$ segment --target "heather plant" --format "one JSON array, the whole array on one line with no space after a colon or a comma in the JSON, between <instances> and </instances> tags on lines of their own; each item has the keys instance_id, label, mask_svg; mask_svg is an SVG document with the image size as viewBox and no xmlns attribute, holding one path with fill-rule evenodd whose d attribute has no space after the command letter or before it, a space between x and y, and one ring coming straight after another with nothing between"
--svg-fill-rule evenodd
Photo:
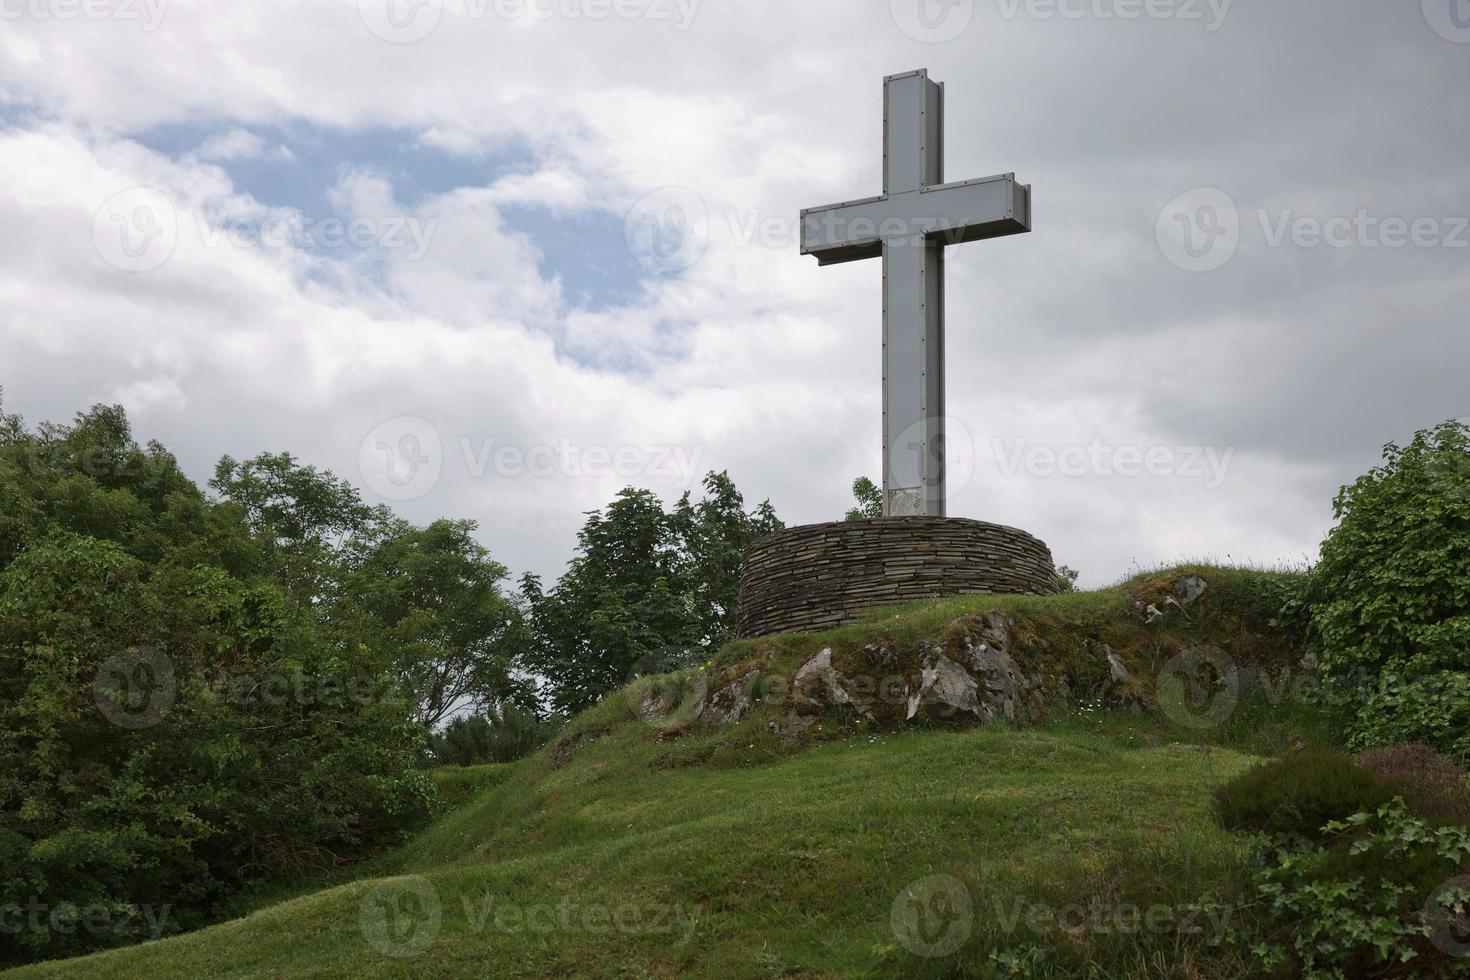
<instances>
[{"instance_id":1,"label":"heather plant","mask_svg":"<svg viewBox=\"0 0 1470 980\"><path fill-rule=\"evenodd\" d=\"M1357 764L1406 800L1411 810L1429 819L1447 824L1470 826L1470 778L1464 769L1420 742L1370 750L1360 754Z\"/></svg>"},{"instance_id":2,"label":"heather plant","mask_svg":"<svg viewBox=\"0 0 1470 980\"><path fill-rule=\"evenodd\" d=\"M1220 787L1215 794L1216 817L1227 829L1277 835L1290 834L1316 837L1324 825L1362 811L1374 810L1393 799L1393 790L1343 752L1326 748L1312 748L1255 766Z\"/></svg>"}]
</instances>

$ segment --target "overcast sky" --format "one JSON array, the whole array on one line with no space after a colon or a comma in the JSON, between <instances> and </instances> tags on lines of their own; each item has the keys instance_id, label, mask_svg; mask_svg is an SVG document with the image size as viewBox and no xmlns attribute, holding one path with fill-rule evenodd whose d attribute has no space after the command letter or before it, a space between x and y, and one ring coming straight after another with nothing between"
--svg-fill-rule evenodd
<instances>
[{"instance_id":1,"label":"overcast sky","mask_svg":"<svg viewBox=\"0 0 1470 980\"><path fill-rule=\"evenodd\" d=\"M798 210L880 192L882 76L922 67L947 85L948 180L1012 171L1033 186L1034 232L951 250L947 315L952 514L1026 527L1096 585L1143 565L1194 557L1275 564L1314 557L1337 488L1376 461L1381 445L1470 410L1470 0L314 0L0 0L0 376L6 411L61 422L96 401L126 405L140 439L161 439L202 482L218 457L284 450L339 473L411 518L474 517L494 555L517 572L557 573L569 555L583 514L632 483L674 498L708 470L728 470L751 503L768 497L788 524L839 518L854 476L880 474L880 267L873 261L822 269L797 246Z\"/></svg>"}]
</instances>

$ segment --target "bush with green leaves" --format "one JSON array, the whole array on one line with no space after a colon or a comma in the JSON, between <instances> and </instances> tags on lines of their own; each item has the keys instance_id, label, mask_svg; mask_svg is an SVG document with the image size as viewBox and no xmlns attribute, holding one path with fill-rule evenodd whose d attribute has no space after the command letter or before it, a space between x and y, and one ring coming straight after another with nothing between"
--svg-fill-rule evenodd
<instances>
[{"instance_id":1,"label":"bush with green leaves","mask_svg":"<svg viewBox=\"0 0 1470 980\"><path fill-rule=\"evenodd\" d=\"M704 498L696 502L688 492L669 511L652 491L625 489L604 510L589 512L567 571L549 591L533 575L522 579L521 599L531 615L525 664L548 681L544 696L554 710L567 714L583 711L636 677L673 670L707 658L735 636L739 611L739 575L743 551L755 540L783 527L768 501L750 510L727 473L708 473L703 482Z\"/></svg>"},{"instance_id":2,"label":"bush with green leaves","mask_svg":"<svg viewBox=\"0 0 1470 980\"><path fill-rule=\"evenodd\" d=\"M853 481L851 490L856 502L855 506L847 511L843 521L852 522L882 518L884 514L884 499L883 490L868 477L859 477Z\"/></svg>"},{"instance_id":3,"label":"bush with green leaves","mask_svg":"<svg viewBox=\"0 0 1470 980\"><path fill-rule=\"evenodd\" d=\"M220 465L210 500L162 446L137 446L122 409L99 406L67 426L44 424L32 431L16 416L0 414L0 865L0 965L63 956L201 925L248 882L348 861L401 839L432 811L425 715L445 692L500 694L506 677L495 633L516 611L493 591L502 570L468 540L469 525L444 521L420 532L363 503L352 486L281 455ZM469 692L453 686L470 669L485 684Z\"/></svg>"},{"instance_id":4,"label":"bush with green leaves","mask_svg":"<svg viewBox=\"0 0 1470 980\"><path fill-rule=\"evenodd\" d=\"M1235 914L1234 937L1249 948L1263 975L1323 977L1470 977L1470 962L1454 956L1454 946L1433 940L1457 934L1446 926L1463 922L1470 907L1470 892L1454 884L1470 865L1470 830L1457 826L1437 827L1411 814L1398 798L1377 808L1324 824L1312 838L1295 833L1261 837L1250 875L1249 899Z\"/></svg>"},{"instance_id":5,"label":"bush with green leaves","mask_svg":"<svg viewBox=\"0 0 1470 980\"><path fill-rule=\"evenodd\" d=\"M1322 546L1321 561L1312 573L1312 622L1323 647L1322 668L1329 676L1352 683L1362 694L1352 699L1347 729L1351 746L1361 749L1410 741L1422 742L1462 762L1470 761L1470 426L1450 421L1432 430L1420 431L1406 446L1387 445L1383 463L1340 491L1334 506L1338 523Z\"/></svg>"},{"instance_id":6,"label":"bush with green leaves","mask_svg":"<svg viewBox=\"0 0 1470 980\"><path fill-rule=\"evenodd\" d=\"M507 763L516 761L532 753L553 739L564 721L558 715L544 720L531 711L507 704L478 714L457 716L432 737L432 748L437 762L442 765L475 766L491 763Z\"/></svg>"}]
</instances>

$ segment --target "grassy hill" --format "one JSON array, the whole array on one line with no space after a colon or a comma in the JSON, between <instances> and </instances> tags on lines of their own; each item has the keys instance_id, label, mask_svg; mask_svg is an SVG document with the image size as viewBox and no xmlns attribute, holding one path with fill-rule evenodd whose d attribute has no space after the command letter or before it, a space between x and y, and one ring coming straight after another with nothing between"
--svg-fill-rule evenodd
<instances>
[{"instance_id":1,"label":"grassy hill","mask_svg":"<svg viewBox=\"0 0 1470 980\"><path fill-rule=\"evenodd\" d=\"M1215 728L1183 726L1139 703L1153 686L1152 668L1177 650L1206 639L1233 657L1279 666L1293 662L1289 635L1271 633L1269 608L1281 576L1200 568L1149 575L1104 592L1023 601L977 596L920 604L835 633L732 644L704 672L715 680L789 668L817 650L856 651L939 644L956 619L1003 607L1015 618L1020 660L1051 656L1050 669L1084 682L1108 665L1088 651L1106 642L1128 665L1131 710L1104 710L1086 698L1050 705L1042 723L963 730L935 724L911 728L832 715L799 742L773 734L759 710L736 726L703 726L681 705L665 718L639 719L647 681L614 695L573 723L555 744L521 764L441 774L445 796L465 800L405 846L351 872L351 878L256 897L254 911L206 930L90 957L12 971L15 977L134 976L977 976L1219 977L1246 975L1228 946L1214 946L1222 926L1195 907L1235 888L1246 841L1218 828L1209 815L1208 790L1284 743L1315 737L1314 718L1300 706L1248 698ZM1194 604L1159 610L1160 596L1182 574L1199 575L1210 587Z\"/></svg>"}]
</instances>

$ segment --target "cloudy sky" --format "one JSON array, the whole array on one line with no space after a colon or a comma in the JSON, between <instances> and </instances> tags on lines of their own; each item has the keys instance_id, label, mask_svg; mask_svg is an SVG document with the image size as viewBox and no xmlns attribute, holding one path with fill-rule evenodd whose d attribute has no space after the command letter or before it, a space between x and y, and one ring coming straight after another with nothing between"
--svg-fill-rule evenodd
<instances>
[{"instance_id":1,"label":"cloudy sky","mask_svg":"<svg viewBox=\"0 0 1470 980\"><path fill-rule=\"evenodd\" d=\"M558 572L583 517L629 483L674 497L709 469L728 470L751 501L769 497L789 524L840 517L854 476L880 473L880 268L870 261L823 269L798 253L798 210L880 192L882 76L922 67L947 84L948 179L1011 171L1034 188L1034 233L958 247L947 264L952 513L1028 528L1093 585L1184 556L1286 563L1315 555L1337 488L1375 461L1382 443L1470 411L1470 0L271 0L0 0L0 376L6 411L59 422L95 401L126 405L140 438L159 438L203 481L218 457L285 450L344 475L411 518L475 517L493 553L515 571Z\"/></svg>"}]
</instances>

